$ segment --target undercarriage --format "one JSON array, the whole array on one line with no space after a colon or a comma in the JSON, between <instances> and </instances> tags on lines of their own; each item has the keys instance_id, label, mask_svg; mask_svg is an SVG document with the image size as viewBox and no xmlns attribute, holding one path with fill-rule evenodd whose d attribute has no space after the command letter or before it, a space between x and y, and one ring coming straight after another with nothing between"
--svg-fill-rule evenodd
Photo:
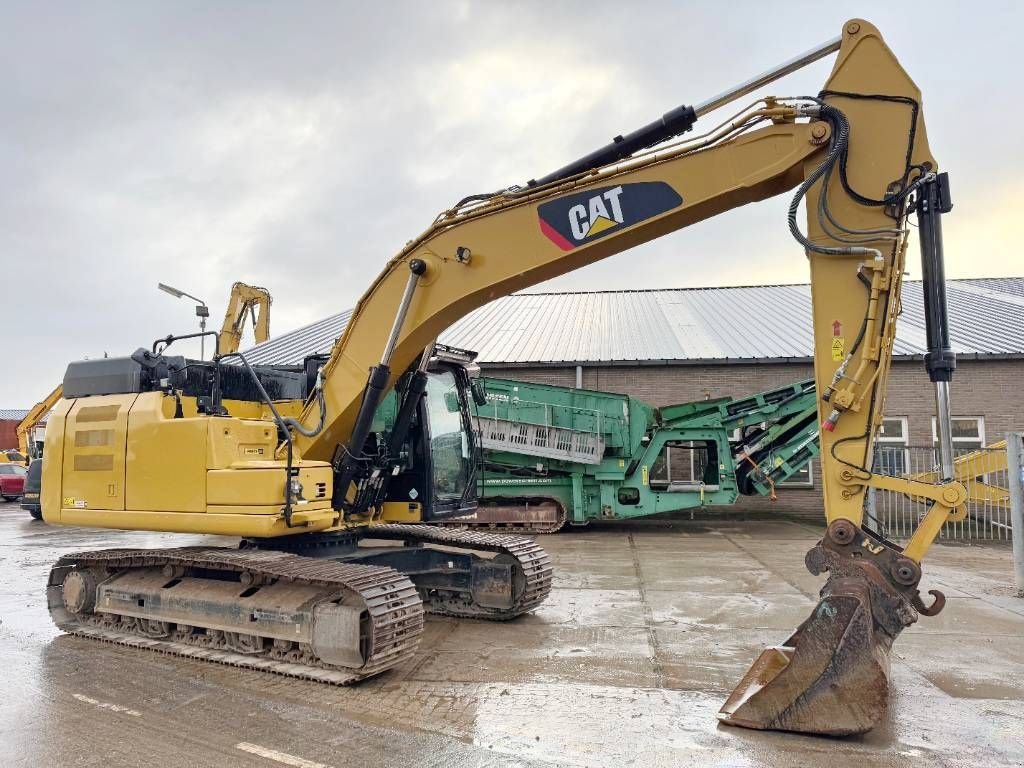
<instances>
[{"instance_id":1,"label":"undercarriage","mask_svg":"<svg viewBox=\"0 0 1024 768\"><path fill-rule=\"evenodd\" d=\"M190 547L160 550L106 550L65 555L51 571L47 590L50 613L57 626L68 633L170 654L342 685L372 677L413 657L424 629L424 612L490 620L509 620L538 606L550 591L552 571L547 554L529 539L410 526L377 526L332 533L303 535L285 540L243 540L239 548Z\"/></svg>"},{"instance_id":2,"label":"undercarriage","mask_svg":"<svg viewBox=\"0 0 1024 768\"><path fill-rule=\"evenodd\" d=\"M567 512L557 500L544 498L497 498L486 503L480 503L472 515L450 518L434 522L448 528L461 528L527 535L556 533L564 528L568 520Z\"/></svg>"}]
</instances>

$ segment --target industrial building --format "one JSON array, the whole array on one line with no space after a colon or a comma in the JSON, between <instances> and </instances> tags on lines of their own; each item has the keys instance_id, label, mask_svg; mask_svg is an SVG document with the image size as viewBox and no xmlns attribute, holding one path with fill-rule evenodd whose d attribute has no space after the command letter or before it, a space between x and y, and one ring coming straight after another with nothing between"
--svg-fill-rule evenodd
<instances>
[{"instance_id":1,"label":"industrial building","mask_svg":"<svg viewBox=\"0 0 1024 768\"><path fill-rule=\"evenodd\" d=\"M499 299L469 314L440 336L441 343L476 351L485 375L625 393L659 406L698 399L744 395L812 376L811 288L806 284L733 287L580 292L520 293ZM975 448L1003 438L1008 430L1024 430L1024 402L1005 393L1018 389L1024 377L1024 277L950 280L947 284L952 343L959 360L953 387L956 447ZM929 447L935 441L931 387L921 361L926 348L921 282L906 281L882 434L879 440L899 462L900 448ZM297 364L308 354L328 352L350 317L348 310L277 337L249 351L250 360L260 363ZM788 511L821 515L816 465L778 491L779 501ZM767 508L766 498L743 498L738 510Z\"/></svg>"}]
</instances>

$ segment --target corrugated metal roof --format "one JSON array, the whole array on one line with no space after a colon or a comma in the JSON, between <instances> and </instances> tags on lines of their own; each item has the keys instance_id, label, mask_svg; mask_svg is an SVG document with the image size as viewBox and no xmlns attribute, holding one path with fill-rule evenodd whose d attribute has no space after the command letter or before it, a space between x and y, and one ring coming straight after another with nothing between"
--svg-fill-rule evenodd
<instances>
[{"instance_id":1,"label":"corrugated metal roof","mask_svg":"<svg viewBox=\"0 0 1024 768\"><path fill-rule=\"evenodd\" d=\"M0 408L0 421L22 421L29 412L27 409L6 409Z\"/></svg>"},{"instance_id":2,"label":"corrugated metal roof","mask_svg":"<svg viewBox=\"0 0 1024 768\"><path fill-rule=\"evenodd\" d=\"M808 358L812 355L810 286L805 284L731 287L552 293L522 293L504 297L472 312L442 333L440 342L478 352L480 363L523 364L680 361L743 361ZM947 284L952 346L961 355L1024 355L1024 278L953 279ZM348 310L271 340L248 351L250 361L268 364L299 364L307 354L328 353L352 314ZM926 350L921 282L906 282L895 350L899 356L923 354Z\"/></svg>"}]
</instances>

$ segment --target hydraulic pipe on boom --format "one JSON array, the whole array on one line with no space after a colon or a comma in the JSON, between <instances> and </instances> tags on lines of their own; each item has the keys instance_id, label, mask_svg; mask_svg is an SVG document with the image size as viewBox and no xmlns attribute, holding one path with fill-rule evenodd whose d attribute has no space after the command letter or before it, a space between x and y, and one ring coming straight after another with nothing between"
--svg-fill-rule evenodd
<instances>
[{"instance_id":1,"label":"hydraulic pipe on boom","mask_svg":"<svg viewBox=\"0 0 1024 768\"><path fill-rule=\"evenodd\" d=\"M682 105L666 113L659 119L624 136L617 136L607 145L576 160L538 180L531 180L527 186L542 186L574 176L627 158L641 150L649 148L690 131L698 118L728 104L839 50L843 36L838 36L702 102L696 106Z\"/></svg>"},{"instance_id":2,"label":"hydraulic pipe on boom","mask_svg":"<svg viewBox=\"0 0 1024 768\"><path fill-rule=\"evenodd\" d=\"M426 270L425 262L415 259L410 262L408 279L393 322L378 364L370 369L358 415L352 431L352 437L347 445L339 445L332 460L338 479L334 487L334 508L345 508L351 503L347 496L351 483L356 477L363 459L363 448L369 434L372 421L382 398L387 389L391 370L389 364L417 285Z\"/></svg>"}]
</instances>

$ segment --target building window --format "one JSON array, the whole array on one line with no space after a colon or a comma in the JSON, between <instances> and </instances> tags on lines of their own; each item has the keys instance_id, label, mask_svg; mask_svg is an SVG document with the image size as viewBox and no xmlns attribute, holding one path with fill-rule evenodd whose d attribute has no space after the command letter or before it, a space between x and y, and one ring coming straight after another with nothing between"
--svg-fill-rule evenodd
<instances>
[{"instance_id":1,"label":"building window","mask_svg":"<svg viewBox=\"0 0 1024 768\"><path fill-rule=\"evenodd\" d=\"M959 417L955 416L951 418L953 450L954 457L962 457L985 448L986 443L983 417ZM936 419L932 417L932 424L934 459L936 466L940 463L939 454ZM981 474L975 478L983 483L990 483L989 475ZM965 471L975 464L976 459L970 459L970 465L966 465L959 471Z\"/></svg>"},{"instance_id":2,"label":"building window","mask_svg":"<svg viewBox=\"0 0 1024 768\"><path fill-rule=\"evenodd\" d=\"M952 436L954 453L958 455L982 448L985 444L984 417L962 417L956 416L951 419L952 423ZM935 417L932 417L932 425L933 445L937 451L938 445L937 426Z\"/></svg>"},{"instance_id":3,"label":"building window","mask_svg":"<svg viewBox=\"0 0 1024 768\"><path fill-rule=\"evenodd\" d=\"M904 416L883 417L879 432L875 439L874 460L875 471L883 475L900 476L907 474L909 470L909 439L908 418Z\"/></svg>"},{"instance_id":4,"label":"building window","mask_svg":"<svg viewBox=\"0 0 1024 768\"><path fill-rule=\"evenodd\" d=\"M985 416L954 416L952 420L953 428L953 453L957 456L978 450L985 446ZM932 421L932 443L937 451L939 446L939 434L934 415Z\"/></svg>"}]
</instances>

